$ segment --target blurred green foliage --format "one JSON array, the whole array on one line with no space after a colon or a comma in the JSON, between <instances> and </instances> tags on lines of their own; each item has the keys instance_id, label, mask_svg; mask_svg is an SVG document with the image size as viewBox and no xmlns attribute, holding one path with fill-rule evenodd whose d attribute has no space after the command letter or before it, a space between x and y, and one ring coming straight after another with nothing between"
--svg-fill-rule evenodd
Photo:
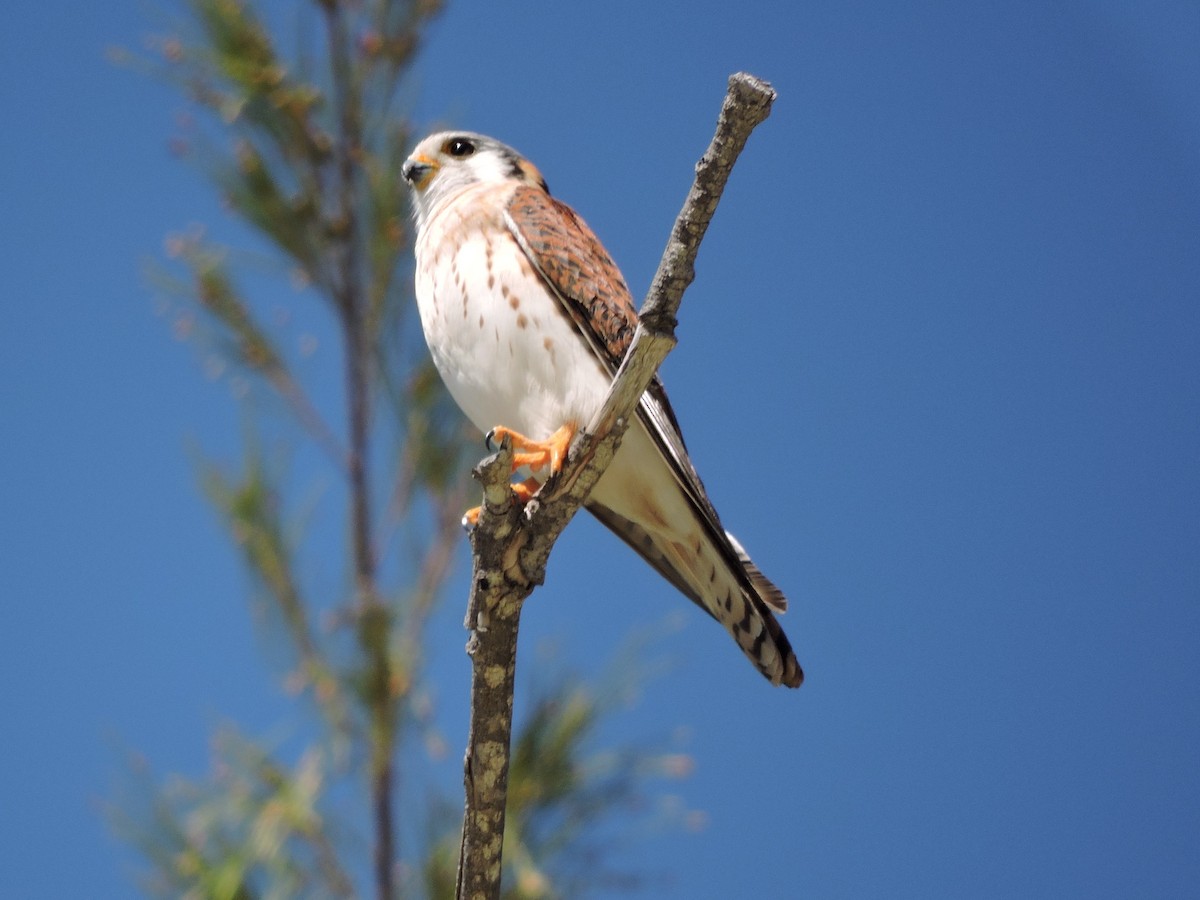
<instances>
[{"instance_id":1,"label":"blurred green foliage","mask_svg":"<svg viewBox=\"0 0 1200 900\"><path fill-rule=\"evenodd\" d=\"M155 778L145 763L135 764L132 788L112 804L111 818L148 861L143 886L156 895L193 898L453 897L458 847L457 799L428 799L434 758L419 746L445 746L433 728L422 652L427 626L462 545L459 520L472 486L466 470L479 448L441 385L414 324L408 277L412 238L406 186L398 173L415 134L393 108L438 0L322 0L281 6L236 0L186 0L181 19L152 41L154 56L140 63L177 86L190 105L174 149L207 172L231 214L258 234L274 261L267 278L244 263L249 254L211 243L200 228L172 236L154 278L176 317L176 333L204 345L208 368L229 377L238 397L253 398L240 465L201 462L201 484L252 575L257 614L271 643L284 647L283 687L302 702L288 741L260 742L227 725L214 737L211 773L205 779ZM633 816L645 778L687 774L681 758L640 749L597 753L597 724L612 703L566 677L532 706L515 739L506 858L507 898L574 896L619 883L591 838L613 812ZM284 433L318 448L335 486L303 517L285 466L266 448L280 421L260 414L272 399L286 412ZM305 349L291 347L275 309L324 309L344 380L335 397L304 366ZM304 517L346 522L342 582L331 589L307 576Z\"/></svg>"}]
</instances>

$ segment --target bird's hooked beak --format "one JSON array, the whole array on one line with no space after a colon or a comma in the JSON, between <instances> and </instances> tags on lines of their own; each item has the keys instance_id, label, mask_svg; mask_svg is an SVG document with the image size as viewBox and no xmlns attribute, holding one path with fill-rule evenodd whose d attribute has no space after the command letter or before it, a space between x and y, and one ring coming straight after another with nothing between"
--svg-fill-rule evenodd
<instances>
[{"instance_id":1,"label":"bird's hooked beak","mask_svg":"<svg viewBox=\"0 0 1200 900\"><path fill-rule=\"evenodd\" d=\"M408 158L404 163L401 170L402 175L417 191L425 188L431 178L438 168L437 162L423 154L419 154Z\"/></svg>"}]
</instances>

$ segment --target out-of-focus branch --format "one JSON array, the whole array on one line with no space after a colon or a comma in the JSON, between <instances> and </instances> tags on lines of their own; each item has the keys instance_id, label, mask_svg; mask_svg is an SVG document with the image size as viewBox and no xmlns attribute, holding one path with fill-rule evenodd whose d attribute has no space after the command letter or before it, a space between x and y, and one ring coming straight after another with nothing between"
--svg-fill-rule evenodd
<instances>
[{"instance_id":1,"label":"out-of-focus branch","mask_svg":"<svg viewBox=\"0 0 1200 900\"><path fill-rule=\"evenodd\" d=\"M683 293L694 277L694 260L733 166L753 128L766 119L776 95L770 85L743 72L731 76L713 140L696 167L696 178L676 221L640 316L634 339L600 411L575 440L561 474L521 510L508 487L512 450L506 446L474 470L485 491L479 522L472 535L474 567L466 627L472 632L467 647L473 663L471 722L464 768L466 799L457 891L459 899L494 900L499 899L519 617L523 602L543 579L551 548L613 459L631 417L663 360L675 344L674 327Z\"/></svg>"},{"instance_id":2,"label":"out-of-focus branch","mask_svg":"<svg viewBox=\"0 0 1200 900\"><path fill-rule=\"evenodd\" d=\"M265 824L240 815L242 796L227 783L218 785L218 802L231 816L190 815L185 800L169 810L185 827L151 834L149 844L168 847L157 867L171 876L172 895L211 893L205 872L219 872L220 893L394 897L399 893L398 750L405 713L419 715L420 637L453 564L454 500L442 494L449 477L435 478L462 458L455 434L428 428L420 417L435 401L397 394L398 437L417 466L400 510L407 547L420 551L413 561L395 559L401 527L380 514L379 496L396 458L383 450L379 411L391 377L406 384L428 367L401 337L412 294L398 282L399 260L411 252L407 186L399 172L411 125L392 108L440 0L319 0L281 21L256 0L181 0L187 12L178 32L151 38L148 46L162 55L148 66L176 85L203 115L181 115L172 149L205 165L229 210L265 237L292 277L292 286L320 299L339 326L345 420L341 429L306 384L313 371L290 363L279 336L288 311L270 322L235 284L220 255L191 237L168 242L168 255L182 255L194 279L194 297L216 328L221 351L252 377L235 382L238 394L251 384L272 389L337 467L339 500L345 498L352 598L331 598L325 589L304 586L303 571L271 481L251 465L243 478L215 480L215 497L282 627L275 627L299 660L287 686L312 686L335 756L366 759L373 858L371 888L355 883L365 867L343 864L333 835L342 830L321 790L325 770L312 769L312 814L299 825L270 796L263 801ZM301 776L284 772L277 778L281 796L296 787ZM386 580L414 580L405 590L387 589ZM192 331L191 315L178 319L181 337ZM335 634L352 622L354 644ZM385 343L401 352L384 364ZM358 775L339 766L329 777Z\"/></svg>"},{"instance_id":3,"label":"out-of-focus branch","mask_svg":"<svg viewBox=\"0 0 1200 900\"><path fill-rule=\"evenodd\" d=\"M362 224L359 218L360 164L363 148L361 87L357 82L351 30L343 6L331 3L326 10L333 91L337 109L337 139L334 148L337 206L329 228L335 237L334 297L343 332L348 416L351 541L356 598L357 632L365 657L367 707L369 718L369 773L374 832L373 869L376 896L381 900L394 897L395 830L394 825L394 751L397 711L389 649L390 613L379 596L371 512L370 446L372 337L368 330L360 241Z\"/></svg>"}]
</instances>

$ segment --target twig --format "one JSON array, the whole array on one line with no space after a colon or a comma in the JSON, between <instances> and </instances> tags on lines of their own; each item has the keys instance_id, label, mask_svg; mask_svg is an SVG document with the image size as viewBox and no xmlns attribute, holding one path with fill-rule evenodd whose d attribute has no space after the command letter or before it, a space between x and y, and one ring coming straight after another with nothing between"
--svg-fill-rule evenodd
<instances>
[{"instance_id":1,"label":"twig","mask_svg":"<svg viewBox=\"0 0 1200 900\"><path fill-rule=\"evenodd\" d=\"M697 165L695 180L676 222L640 315L634 338L601 409L575 440L561 474L521 510L508 487L512 451L506 446L476 467L475 474L484 486L484 505L472 536L474 569L466 625L471 634L467 647L473 663L471 721L464 770L466 801L456 896L461 900L495 900L499 899L519 615L523 602L543 579L551 548L610 463L640 399L675 342L674 327L683 293L694 277L694 260L733 166L752 130L768 116L776 93L768 84L742 72L731 77L712 143Z\"/></svg>"}]
</instances>

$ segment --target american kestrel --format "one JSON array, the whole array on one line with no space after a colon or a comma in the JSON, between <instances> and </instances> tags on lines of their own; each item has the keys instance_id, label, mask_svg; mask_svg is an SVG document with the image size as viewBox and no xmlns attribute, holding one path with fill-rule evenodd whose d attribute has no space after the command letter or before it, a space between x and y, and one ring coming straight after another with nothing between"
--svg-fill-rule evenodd
<instances>
[{"instance_id":1,"label":"american kestrel","mask_svg":"<svg viewBox=\"0 0 1200 900\"><path fill-rule=\"evenodd\" d=\"M451 395L474 425L495 438L512 438L515 468L527 467L535 477L519 493L526 495L559 468L573 436L601 406L637 327L637 315L625 280L596 237L572 209L551 196L538 169L511 148L491 138L469 132L441 132L421 140L401 171L414 190L417 227L415 288L420 317L433 360ZM686 596L720 622L762 674L774 684L799 687L804 675L774 614L786 611L786 597L752 562L738 541L725 531L690 460L663 386L657 377L643 397L616 456L591 493L586 508Z\"/></svg>"}]
</instances>

